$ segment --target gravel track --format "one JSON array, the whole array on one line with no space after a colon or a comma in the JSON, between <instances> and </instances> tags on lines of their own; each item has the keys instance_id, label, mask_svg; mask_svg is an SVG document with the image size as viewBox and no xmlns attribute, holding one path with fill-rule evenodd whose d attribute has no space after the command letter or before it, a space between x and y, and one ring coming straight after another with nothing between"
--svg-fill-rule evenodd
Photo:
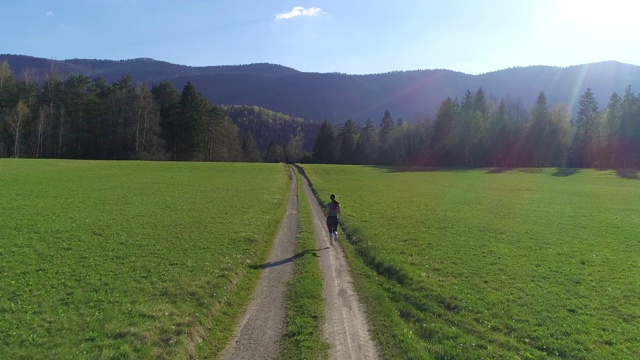
<instances>
[{"instance_id":1,"label":"gravel track","mask_svg":"<svg viewBox=\"0 0 640 360\"><path fill-rule=\"evenodd\" d=\"M318 252L320 264L323 275L323 289L326 303L324 336L330 345L330 359L379 359L378 351L369 334L363 307L359 301L352 284L352 279L339 242L330 246L323 212L313 194L304 173L302 184L298 184L295 175L293 178L287 210L279 229L267 263L261 266L263 270L255 292L245 313L236 327L233 337L221 355L221 359L274 359L278 356L286 325L286 293L288 284L292 277L299 222L298 209L297 186L303 186L311 210L314 233L318 249L330 249L330 251Z\"/></svg>"},{"instance_id":2,"label":"gravel track","mask_svg":"<svg viewBox=\"0 0 640 360\"><path fill-rule=\"evenodd\" d=\"M276 359L281 345L281 339L285 332L286 321L286 294L287 286L293 275L293 267L298 231L298 214L297 181L294 172L290 168L290 172L293 177L286 213L277 233L275 241L267 262L261 266L263 270L255 292L250 302L247 310L236 327L233 337L221 355L221 359Z\"/></svg>"}]
</instances>

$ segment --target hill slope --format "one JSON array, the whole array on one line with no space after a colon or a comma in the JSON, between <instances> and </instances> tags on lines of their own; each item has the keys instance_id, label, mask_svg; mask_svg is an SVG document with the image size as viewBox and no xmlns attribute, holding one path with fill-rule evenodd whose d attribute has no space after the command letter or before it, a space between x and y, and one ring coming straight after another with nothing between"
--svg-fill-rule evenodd
<instances>
[{"instance_id":1,"label":"hill slope","mask_svg":"<svg viewBox=\"0 0 640 360\"><path fill-rule=\"evenodd\" d=\"M574 114L578 98L590 87L602 109L614 91L622 94L628 85L637 90L640 86L640 67L612 61L566 67L535 66L520 68L512 68L479 75L472 75L446 70L421 70L365 75L351 75L336 73L306 73L275 64L258 64L230 66L189 67L145 58L119 61L76 59L57 61L18 55L0 55L0 62L6 60L16 76L21 77L28 68L32 76L41 78L53 72L62 78L79 72L92 77L102 76L110 83L127 74L136 82L152 84L167 80L180 89L188 80L213 103L223 105L255 105L292 116L317 121L326 119L340 124L350 117L361 123L370 118L377 122L388 109L394 118L400 117L410 121L427 116L434 117L439 105L446 97L461 98L466 90L474 92L481 86L489 97L497 102L502 98L521 103L526 109L533 104L539 92L544 91L550 106L559 103L566 103Z\"/></svg>"}]
</instances>

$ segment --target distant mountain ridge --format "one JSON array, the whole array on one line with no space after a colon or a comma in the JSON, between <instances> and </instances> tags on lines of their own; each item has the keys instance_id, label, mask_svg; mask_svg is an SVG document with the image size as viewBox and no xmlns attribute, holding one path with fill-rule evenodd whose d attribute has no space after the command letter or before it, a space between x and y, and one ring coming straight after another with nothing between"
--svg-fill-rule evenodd
<instances>
[{"instance_id":1,"label":"distant mountain ridge","mask_svg":"<svg viewBox=\"0 0 640 360\"><path fill-rule=\"evenodd\" d=\"M151 85L167 80L180 90L188 80L215 105L254 105L292 116L317 121L326 119L334 123L342 123L350 117L362 124L369 118L378 123L387 109L395 117L411 121L428 116L434 119L438 106L448 97L461 99L467 89L473 92L482 87L488 97L498 102L503 98L518 102L527 109L534 103L540 91L545 93L550 107L558 103L565 103L574 115L578 99L589 87L595 95L600 108L604 108L613 92L622 95L628 85L636 93L640 88L640 66L611 61L565 67L537 66L517 67L476 75L470 75L445 69L404 71L366 75L352 75L337 73L307 73L283 66L267 63L243 65L192 67L145 58L117 61L107 60L74 59L59 61L20 55L0 55L0 62L6 60L18 79L27 71L40 80L53 71L61 78L80 73L93 77L103 76L110 84L129 74L135 82Z\"/></svg>"}]
</instances>

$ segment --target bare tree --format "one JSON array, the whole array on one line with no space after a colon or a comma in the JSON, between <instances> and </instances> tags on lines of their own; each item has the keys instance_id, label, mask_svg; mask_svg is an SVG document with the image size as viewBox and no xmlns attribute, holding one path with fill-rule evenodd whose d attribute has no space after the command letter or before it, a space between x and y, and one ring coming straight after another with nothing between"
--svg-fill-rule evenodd
<instances>
[{"instance_id":1,"label":"bare tree","mask_svg":"<svg viewBox=\"0 0 640 360\"><path fill-rule=\"evenodd\" d=\"M36 157L39 155L47 154L52 151L50 142L52 134L52 129L57 110L56 107L60 105L62 89L62 83L59 77L59 71L57 63L52 61L48 70L45 75L45 79L42 85L41 94L42 99L38 124L38 151ZM48 129L47 137L48 139L45 152L43 144L44 146L45 129Z\"/></svg>"},{"instance_id":2,"label":"bare tree","mask_svg":"<svg viewBox=\"0 0 640 360\"><path fill-rule=\"evenodd\" d=\"M65 122L66 114L65 108L61 106L59 109L59 114L58 135L58 142L57 157L61 159L63 143L65 131L65 126L66 126Z\"/></svg>"},{"instance_id":3,"label":"bare tree","mask_svg":"<svg viewBox=\"0 0 640 360\"><path fill-rule=\"evenodd\" d=\"M21 130L26 120L29 110L25 103L21 99L18 103L8 118L8 125L10 133L14 136L14 157L19 159L20 155Z\"/></svg>"},{"instance_id":4,"label":"bare tree","mask_svg":"<svg viewBox=\"0 0 640 360\"><path fill-rule=\"evenodd\" d=\"M6 60L1 63L0 64L0 95L2 94L6 86L12 85L13 83L13 74Z\"/></svg>"},{"instance_id":5,"label":"bare tree","mask_svg":"<svg viewBox=\"0 0 640 360\"><path fill-rule=\"evenodd\" d=\"M138 159L155 159L161 157L162 147L159 137L160 129L160 116L159 109L154 105L153 96L147 87L143 85L136 89L134 110L135 109L134 119L135 127L135 157Z\"/></svg>"},{"instance_id":6,"label":"bare tree","mask_svg":"<svg viewBox=\"0 0 640 360\"><path fill-rule=\"evenodd\" d=\"M36 123L36 147L35 158L39 158L42 152L43 142L44 126L46 119L46 111L44 107L40 107L37 118Z\"/></svg>"}]
</instances>

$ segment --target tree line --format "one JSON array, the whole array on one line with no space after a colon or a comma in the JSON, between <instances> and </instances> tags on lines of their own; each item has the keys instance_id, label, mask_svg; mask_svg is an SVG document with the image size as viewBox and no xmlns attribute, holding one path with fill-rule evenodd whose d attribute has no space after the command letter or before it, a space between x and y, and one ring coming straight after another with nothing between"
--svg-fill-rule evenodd
<instances>
[{"instance_id":1,"label":"tree line","mask_svg":"<svg viewBox=\"0 0 640 360\"><path fill-rule=\"evenodd\" d=\"M622 96L614 92L605 108L600 110L591 89L587 89L580 97L576 117L572 118L566 105L560 104L549 107L545 94L540 92L533 106L528 109L518 100L502 99L497 103L489 99L481 88L474 93L468 90L461 100L447 98L440 104L435 119L424 118L410 124L402 119L394 120L389 111L385 112L378 126L369 118L363 127L350 118L343 124L335 126L326 121L322 123L312 151L312 161L322 163L460 167L545 167L638 168L640 164L640 95L635 95L628 86Z\"/></svg>"},{"instance_id":2,"label":"tree line","mask_svg":"<svg viewBox=\"0 0 640 360\"><path fill-rule=\"evenodd\" d=\"M240 139L236 126L221 108L212 104L188 81L180 92L166 81L150 87L134 84L130 76L125 76L110 85L101 77L93 79L81 74L70 76L63 80L56 76L54 69L40 82L26 71L20 80L15 80L12 71L4 61L0 66L0 157L31 158L57 158L118 160L122 159L200 161L265 161L250 133Z\"/></svg>"},{"instance_id":3,"label":"tree line","mask_svg":"<svg viewBox=\"0 0 640 360\"><path fill-rule=\"evenodd\" d=\"M606 107L600 110L593 94L589 88L580 97L576 117L572 118L565 104L549 105L542 91L529 109L520 100L502 99L498 102L488 98L481 87L474 93L468 90L460 100L448 98L441 102L434 119L425 117L410 123L401 118L395 120L387 110L378 125L369 119L362 125L350 118L338 126L326 121L319 124L250 106L214 106L188 81L180 92L167 81L151 86L136 85L128 75L110 85L101 77L93 79L81 74L59 79L53 70L41 82L25 72L20 80L16 80L5 61L0 66L0 157L169 160L188 161L251 161L466 167L576 167L615 168L640 166L640 95L635 95L629 86L621 96L613 92Z\"/></svg>"},{"instance_id":4,"label":"tree line","mask_svg":"<svg viewBox=\"0 0 640 360\"><path fill-rule=\"evenodd\" d=\"M276 112L256 106L238 105L225 105L220 106L238 128L239 135L242 139L250 134L254 139L261 154L282 152L283 157L279 160L299 162L304 158L309 158L313 143L317 135L319 126L317 122L310 121Z\"/></svg>"}]
</instances>

